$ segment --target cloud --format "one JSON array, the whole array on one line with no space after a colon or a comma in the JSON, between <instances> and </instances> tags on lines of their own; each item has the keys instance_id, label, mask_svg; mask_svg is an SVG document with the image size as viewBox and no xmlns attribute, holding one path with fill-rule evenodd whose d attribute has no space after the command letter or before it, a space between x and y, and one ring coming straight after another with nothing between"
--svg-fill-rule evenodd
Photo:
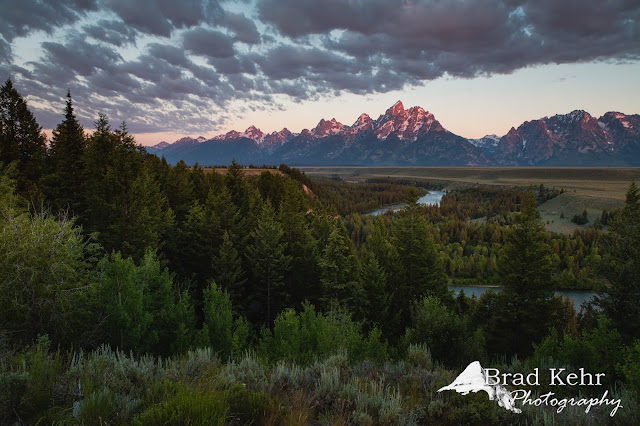
<instances>
[{"instance_id":1,"label":"cloud","mask_svg":"<svg viewBox=\"0 0 640 426\"><path fill-rule=\"evenodd\" d=\"M10 44L2 38L0 38L0 65L4 64L8 64L12 63L13 59L12 49Z\"/></svg>"},{"instance_id":2,"label":"cloud","mask_svg":"<svg viewBox=\"0 0 640 426\"><path fill-rule=\"evenodd\" d=\"M216 23L227 28L234 32L236 40L249 44L256 44L260 42L260 34L254 21L248 18L244 14L236 13L226 12L222 18Z\"/></svg>"},{"instance_id":3,"label":"cloud","mask_svg":"<svg viewBox=\"0 0 640 426\"><path fill-rule=\"evenodd\" d=\"M216 58L227 58L234 55L233 43L233 39L219 31L202 28L196 28L185 32L183 39L183 46L188 50L195 54Z\"/></svg>"},{"instance_id":4,"label":"cloud","mask_svg":"<svg viewBox=\"0 0 640 426\"><path fill-rule=\"evenodd\" d=\"M293 102L347 93L366 94L389 92L442 77L467 78L498 73L506 74L522 68L541 64L598 61L636 61L640 59L640 3L636 0L406 0L256 0L241 2L209 0L182 0L177 7L175 0L61 0L54 2L39 0L23 0L3 9L0 19L0 78L13 77L25 93L38 103L47 123L51 124L51 110L63 109L66 89L70 87L84 124L90 127L97 112L103 112L119 121L127 118L133 131L189 129L204 133L240 111L229 112L233 101L240 101L247 110L278 109L275 99L286 97Z\"/></svg>"},{"instance_id":5,"label":"cloud","mask_svg":"<svg viewBox=\"0 0 640 426\"><path fill-rule=\"evenodd\" d=\"M114 50L104 45L88 43L82 38L77 37L72 39L69 43L65 44L54 42L43 42L41 45L45 52L45 62L52 66L57 66L62 70L71 71L83 76L91 75L97 69L106 69L114 67L118 62L122 61L122 56Z\"/></svg>"},{"instance_id":6,"label":"cloud","mask_svg":"<svg viewBox=\"0 0 640 426\"><path fill-rule=\"evenodd\" d=\"M553 63L581 62L610 58L640 58L640 3L626 0L595 1L591 0L553 0L533 1L485 0L477 2L424 0L382 1L328 0L324 2L309 0L258 0L257 9L262 20L276 28L283 36L302 41L310 35L317 34L324 40L324 48L350 56L360 63L367 63L381 69L392 70L404 75L410 84L417 84L446 74L469 78L482 74L507 73L526 66Z\"/></svg>"},{"instance_id":7,"label":"cloud","mask_svg":"<svg viewBox=\"0 0 640 426\"><path fill-rule=\"evenodd\" d=\"M129 44L135 44L135 41L137 33L134 29L128 26L123 21L116 21L100 20L94 25L83 26L83 29L86 34L97 40L120 47Z\"/></svg>"},{"instance_id":8,"label":"cloud","mask_svg":"<svg viewBox=\"0 0 640 426\"><path fill-rule=\"evenodd\" d=\"M129 26L143 32L154 35L169 37L173 28L187 28L196 26L202 23L210 23L221 14L221 9L217 1L205 0L181 0L178 5L174 0L105 0L105 4L113 11Z\"/></svg>"},{"instance_id":9,"label":"cloud","mask_svg":"<svg viewBox=\"0 0 640 426\"><path fill-rule=\"evenodd\" d=\"M4 3L2 6L2 12L0 15L0 34L10 43L14 38L27 35L36 30L42 30L49 33L54 29L76 21L82 15L88 11L96 9L96 1L84 1L62 0L54 2L49 2L34 0L21 0L11 5Z\"/></svg>"}]
</instances>

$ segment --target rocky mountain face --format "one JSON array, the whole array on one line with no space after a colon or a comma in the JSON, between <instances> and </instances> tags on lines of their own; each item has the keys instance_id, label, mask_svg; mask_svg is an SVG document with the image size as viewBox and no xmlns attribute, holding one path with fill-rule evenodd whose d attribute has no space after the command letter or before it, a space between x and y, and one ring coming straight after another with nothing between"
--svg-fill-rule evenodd
<instances>
[{"instance_id":1,"label":"rocky mountain face","mask_svg":"<svg viewBox=\"0 0 640 426\"><path fill-rule=\"evenodd\" d=\"M512 128L498 143L494 151L493 159L497 165L536 166L540 165L561 166L567 165L584 166L594 165L605 166L636 166L640 164L640 116L610 112L599 118L595 118L585 111L577 110L565 115L559 115L525 122L516 129Z\"/></svg>"},{"instance_id":2,"label":"rocky mountain face","mask_svg":"<svg viewBox=\"0 0 640 426\"><path fill-rule=\"evenodd\" d=\"M166 157L169 162L184 160L187 164L216 165L228 164L233 159L242 164L277 164L284 163L295 166L310 165L469 166L616 165L640 165L640 116L610 112L596 119L583 110L525 122L517 128L513 128L504 136L489 135L479 139L465 139L444 129L431 113L418 106L406 109L399 100L376 120L364 113L351 125L344 125L335 119L327 120L323 119L312 129L306 129L295 135L287 129L267 134L253 126L242 132L232 131L209 140L202 138L183 138L171 144L164 142L147 149L153 153Z\"/></svg>"}]
</instances>

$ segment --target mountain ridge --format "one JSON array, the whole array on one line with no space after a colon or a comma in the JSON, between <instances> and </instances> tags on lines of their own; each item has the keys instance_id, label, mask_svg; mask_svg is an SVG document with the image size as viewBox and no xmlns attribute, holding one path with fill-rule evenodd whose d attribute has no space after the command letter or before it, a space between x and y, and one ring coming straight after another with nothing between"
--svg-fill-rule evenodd
<instances>
[{"instance_id":1,"label":"mountain ridge","mask_svg":"<svg viewBox=\"0 0 640 426\"><path fill-rule=\"evenodd\" d=\"M210 139L185 137L171 144L162 142L147 149L152 153L165 157L170 162L184 161L191 165L197 162L204 165L227 164L233 159L243 164L271 164L286 163L291 165L430 166L553 166L592 165L640 166L640 116L611 111L596 119L583 109L528 121L510 129L504 136L488 135L479 139L469 139L456 135L444 128L432 113L417 105L406 110L400 100L374 120L366 113L361 114L352 125L346 125L334 119L321 119L313 129L304 129L299 133L292 133L287 128L267 134L252 125L242 133L234 130Z\"/></svg>"}]
</instances>

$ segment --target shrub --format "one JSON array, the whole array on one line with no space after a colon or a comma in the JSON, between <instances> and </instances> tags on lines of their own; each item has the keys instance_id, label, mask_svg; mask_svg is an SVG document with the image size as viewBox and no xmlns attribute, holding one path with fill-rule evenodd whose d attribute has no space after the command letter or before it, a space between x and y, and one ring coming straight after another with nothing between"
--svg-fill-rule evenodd
<instances>
[{"instance_id":1,"label":"shrub","mask_svg":"<svg viewBox=\"0 0 640 426\"><path fill-rule=\"evenodd\" d=\"M228 394L223 391L208 391L204 392L188 389L184 389L173 396L169 397L161 402L152 406L133 419L133 424L146 425L151 424L155 425L172 424L191 424L224 425L229 412L229 407Z\"/></svg>"}]
</instances>

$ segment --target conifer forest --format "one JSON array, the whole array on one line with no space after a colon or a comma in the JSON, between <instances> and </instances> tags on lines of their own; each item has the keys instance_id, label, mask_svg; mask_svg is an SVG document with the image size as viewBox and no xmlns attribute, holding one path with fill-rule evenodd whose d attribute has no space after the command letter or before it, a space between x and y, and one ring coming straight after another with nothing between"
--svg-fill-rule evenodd
<instances>
[{"instance_id":1,"label":"conifer forest","mask_svg":"<svg viewBox=\"0 0 640 426\"><path fill-rule=\"evenodd\" d=\"M453 188L390 178L351 183L339 178L315 178L286 165L260 167L259 173L234 161L224 167L169 162L146 151L128 131L126 123L111 123L106 115L95 116L94 129L80 126L71 94L49 141L22 96L9 79L0 89L0 424L122 424L341 425L640 424L640 188L630 180L623 208L608 212L570 235L548 232L536 206L562 193L562 188L471 185ZM521 413L506 409L483 392L437 391L453 382L472 361L515 377L539 371L539 384L504 382L505 388L532 390L532 399L550 392L567 406L517 403ZM554 293L560 290L588 290L596 296L580 306ZM605 397L622 405L612 416L612 405L600 404L587 410L570 399ZM599 384L567 384L566 374L603 373ZM496 287L476 298L448 289L471 284ZM447 189L438 205L418 204L419 197L434 189ZM402 205L400 209L373 216L365 213L390 205ZM563 369L562 382L552 374Z\"/></svg>"}]
</instances>

